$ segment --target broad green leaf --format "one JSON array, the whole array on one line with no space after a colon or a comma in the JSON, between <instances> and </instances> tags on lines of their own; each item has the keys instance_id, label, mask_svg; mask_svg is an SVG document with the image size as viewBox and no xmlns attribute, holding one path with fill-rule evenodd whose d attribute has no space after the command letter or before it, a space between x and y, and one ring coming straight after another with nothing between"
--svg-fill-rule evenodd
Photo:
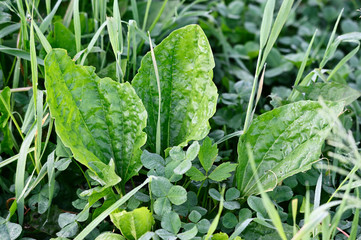
<instances>
[{"instance_id":1,"label":"broad green leaf","mask_svg":"<svg viewBox=\"0 0 361 240\"><path fill-rule=\"evenodd\" d=\"M94 67L77 66L67 55L65 50L57 49L48 54L45 61L47 99L52 117L55 118L55 124L57 133L66 147L70 148L78 161L90 168L100 176L108 185L116 184L120 180L109 165L114 159L116 172L123 180L123 184L138 172L141 166L141 148L146 140L146 135L142 130L146 124L147 113L141 101L129 83L120 84L108 78L100 79L94 72Z\"/></svg>"},{"instance_id":2,"label":"broad green leaf","mask_svg":"<svg viewBox=\"0 0 361 240\"><path fill-rule=\"evenodd\" d=\"M345 105L349 105L354 101L361 96L361 92L354 89L345 84L334 82L328 83L316 83L309 86L300 86L296 87L297 90L305 94L306 99L313 100L317 100L321 96L324 100L335 101L344 101Z\"/></svg>"},{"instance_id":3,"label":"broad green leaf","mask_svg":"<svg viewBox=\"0 0 361 240\"><path fill-rule=\"evenodd\" d=\"M114 224L128 240L134 240L140 238L142 235L151 230L151 228L154 223L154 219L151 212L145 207L141 207L130 212L123 211L119 213L113 213L110 215L111 219Z\"/></svg>"},{"instance_id":4,"label":"broad green leaf","mask_svg":"<svg viewBox=\"0 0 361 240\"><path fill-rule=\"evenodd\" d=\"M202 181L206 179L206 175L205 177L204 175L201 171L194 167L190 167L192 168L188 170L186 174L187 176L191 178L191 180L196 181Z\"/></svg>"},{"instance_id":5,"label":"broad green leaf","mask_svg":"<svg viewBox=\"0 0 361 240\"><path fill-rule=\"evenodd\" d=\"M215 169L212 172L209 176L209 178L215 181L219 181L218 182L225 180L231 176L231 172L235 171L236 167L237 169L237 164L232 164L229 162L225 162L220 165Z\"/></svg>"},{"instance_id":6,"label":"broad green leaf","mask_svg":"<svg viewBox=\"0 0 361 240\"><path fill-rule=\"evenodd\" d=\"M286 178L295 174L309 169L314 162L317 161L321 153L321 147L331 128L325 116L319 111L323 108L318 102L312 101L301 101L290 104L280 107L261 115L255 119L246 133L240 137L238 145L238 157L239 165L237 169L237 184L242 196L248 196L259 193L255 179L248 158L246 147L247 142L251 145L257 170L261 183L265 190L273 189L277 184ZM329 103L329 107L338 114L342 111L343 104L339 103Z\"/></svg>"},{"instance_id":7,"label":"broad green leaf","mask_svg":"<svg viewBox=\"0 0 361 240\"><path fill-rule=\"evenodd\" d=\"M63 48L67 50L69 55L73 58L77 52L76 49L75 41L75 37L73 33L60 22L55 22L54 25L54 30L48 35L47 39L52 47L55 48Z\"/></svg>"},{"instance_id":8,"label":"broad green leaf","mask_svg":"<svg viewBox=\"0 0 361 240\"><path fill-rule=\"evenodd\" d=\"M217 233L213 235L211 239L214 240L228 240L229 238L227 234L225 233L224 233L220 232L222 233Z\"/></svg>"},{"instance_id":9,"label":"broad green leaf","mask_svg":"<svg viewBox=\"0 0 361 240\"><path fill-rule=\"evenodd\" d=\"M101 234L94 240L127 240L124 237L119 234L114 233L110 232L105 232Z\"/></svg>"},{"instance_id":10,"label":"broad green leaf","mask_svg":"<svg viewBox=\"0 0 361 240\"><path fill-rule=\"evenodd\" d=\"M170 212L166 214L162 217L162 219L161 224L162 228L174 234L177 234L179 231L181 227L181 222L178 214L174 212Z\"/></svg>"},{"instance_id":11,"label":"broad green leaf","mask_svg":"<svg viewBox=\"0 0 361 240\"><path fill-rule=\"evenodd\" d=\"M228 189L225 194L225 200L227 201L231 201L236 199L240 197L240 193L239 190L233 187L229 189Z\"/></svg>"},{"instance_id":12,"label":"broad green leaf","mask_svg":"<svg viewBox=\"0 0 361 240\"><path fill-rule=\"evenodd\" d=\"M229 229L233 229L238 223L238 220L236 216L231 212L228 212L223 216L222 221L223 226Z\"/></svg>"},{"instance_id":13,"label":"broad green leaf","mask_svg":"<svg viewBox=\"0 0 361 240\"><path fill-rule=\"evenodd\" d=\"M198 25L189 25L173 32L158 45L154 50L156 60L160 79L161 98L161 152L169 147L181 145L183 146L192 140L202 140L208 133L210 128L208 120L215 113L218 94L217 89L212 80L213 75L214 61L211 49L204 33ZM133 86L145 105L149 116L146 131L148 135L147 145L150 150L155 152L156 148L156 136L158 113L158 89L151 54L147 53L143 58L138 73L132 81Z\"/></svg>"},{"instance_id":14,"label":"broad green leaf","mask_svg":"<svg viewBox=\"0 0 361 240\"><path fill-rule=\"evenodd\" d=\"M194 210L189 214L188 218L191 222L196 223L200 220L202 216L198 211Z\"/></svg>"},{"instance_id":15,"label":"broad green leaf","mask_svg":"<svg viewBox=\"0 0 361 240\"><path fill-rule=\"evenodd\" d=\"M202 145L200 148L198 157L199 157L200 162L207 173L210 170L218 154L218 149L216 144L213 144L212 146L212 140L208 137L206 137L202 144Z\"/></svg>"},{"instance_id":16,"label":"broad green leaf","mask_svg":"<svg viewBox=\"0 0 361 240\"><path fill-rule=\"evenodd\" d=\"M169 191L167 196L172 203L176 205L180 205L187 201L187 192L182 186L174 185L176 186L172 186Z\"/></svg>"},{"instance_id":17,"label":"broad green leaf","mask_svg":"<svg viewBox=\"0 0 361 240\"><path fill-rule=\"evenodd\" d=\"M151 182L151 190L155 197L166 197L169 191L172 187L173 186L168 179L167 179L163 177L154 177Z\"/></svg>"},{"instance_id":18,"label":"broad green leaf","mask_svg":"<svg viewBox=\"0 0 361 240\"><path fill-rule=\"evenodd\" d=\"M154 211L157 215L162 216L167 213L171 211L172 207L170 202L167 197L160 197L162 198L158 198L154 203Z\"/></svg>"},{"instance_id":19,"label":"broad green leaf","mask_svg":"<svg viewBox=\"0 0 361 240\"><path fill-rule=\"evenodd\" d=\"M15 240L16 239L20 236L22 232L22 228L21 225L15 223L9 222L5 219L1 217L0 218L0 233L1 239L11 240Z\"/></svg>"}]
</instances>

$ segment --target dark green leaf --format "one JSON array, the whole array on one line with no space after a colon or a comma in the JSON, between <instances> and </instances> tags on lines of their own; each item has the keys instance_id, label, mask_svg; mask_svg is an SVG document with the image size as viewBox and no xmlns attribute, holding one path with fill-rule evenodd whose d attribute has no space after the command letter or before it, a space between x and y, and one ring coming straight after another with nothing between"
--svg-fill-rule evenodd
<instances>
[{"instance_id":1,"label":"dark green leaf","mask_svg":"<svg viewBox=\"0 0 361 240\"><path fill-rule=\"evenodd\" d=\"M310 101L300 101L295 103L290 104L280 107L261 115L255 119L246 133L240 137L238 148L238 156L239 165L237 169L237 182L238 188L243 196L247 196L260 193L259 192L248 158L246 147L247 142L251 145L255 161L257 168L257 172L260 177L260 182L266 190L272 189L281 181L290 176L302 171L309 169L314 162L317 161L321 153L321 147L331 128L330 125L321 111L322 107L318 102ZM343 104L339 103L328 103L329 107L338 114L342 111Z\"/></svg>"},{"instance_id":2,"label":"dark green leaf","mask_svg":"<svg viewBox=\"0 0 361 240\"><path fill-rule=\"evenodd\" d=\"M225 198L226 201L231 201L236 199L240 197L240 193L239 190L233 187L234 188L231 188L226 191Z\"/></svg>"},{"instance_id":3,"label":"dark green leaf","mask_svg":"<svg viewBox=\"0 0 361 240\"><path fill-rule=\"evenodd\" d=\"M217 89L212 81L214 64L213 55L206 36L198 25L189 25L173 32L158 45L154 50L159 72L161 95L161 152L170 146L186 145L188 141L195 140L202 140L208 133L210 128L208 120L215 113L217 98ZM146 132L148 134L147 145L154 153L156 149L156 133L158 113L158 89L151 54L147 53L143 58L138 73L133 80L132 84L145 105L149 116Z\"/></svg>"},{"instance_id":4,"label":"dark green leaf","mask_svg":"<svg viewBox=\"0 0 361 240\"><path fill-rule=\"evenodd\" d=\"M202 216L201 215L198 211L194 210L189 214L189 215L188 217L190 221L194 222L192 223L197 223L201 218Z\"/></svg>"},{"instance_id":5,"label":"dark green leaf","mask_svg":"<svg viewBox=\"0 0 361 240\"><path fill-rule=\"evenodd\" d=\"M238 223L238 219L237 218L233 213L229 212L228 212L223 216L222 221L222 223L224 227L231 229L235 227Z\"/></svg>"},{"instance_id":6,"label":"dark green leaf","mask_svg":"<svg viewBox=\"0 0 361 240\"><path fill-rule=\"evenodd\" d=\"M78 66L68 57L65 50L55 49L47 55L45 63L47 98L51 114L55 119L56 129L65 146L69 147L78 161L89 167L98 174L103 175L105 183L112 185L120 181L108 164L114 159L117 173L123 178L123 184L137 173L141 166L140 156L142 152L140 148L146 141L146 135L142 130L146 124L147 113L141 101L129 83L120 84L108 78L100 79L94 72L94 68Z\"/></svg>"},{"instance_id":7,"label":"dark green leaf","mask_svg":"<svg viewBox=\"0 0 361 240\"><path fill-rule=\"evenodd\" d=\"M58 21L54 23L54 30L48 35L47 39L52 47L53 48L61 48L66 49L70 56L73 57L75 56L76 52L75 37L73 33L60 22Z\"/></svg>"}]
</instances>

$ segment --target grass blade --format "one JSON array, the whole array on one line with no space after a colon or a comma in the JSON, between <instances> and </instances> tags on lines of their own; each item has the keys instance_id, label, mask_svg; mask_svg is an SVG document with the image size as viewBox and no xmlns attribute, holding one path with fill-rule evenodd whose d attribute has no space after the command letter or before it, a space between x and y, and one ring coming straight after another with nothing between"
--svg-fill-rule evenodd
<instances>
[{"instance_id":1,"label":"grass blade","mask_svg":"<svg viewBox=\"0 0 361 240\"><path fill-rule=\"evenodd\" d=\"M81 50L81 25L80 21L79 4L79 0L74 0L73 7L73 13L74 27L74 31L76 43L76 48L77 52L80 52Z\"/></svg>"},{"instance_id":2,"label":"grass blade","mask_svg":"<svg viewBox=\"0 0 361 240\"><path fill-rule=\"evenodd\" d=\"M343 13L344 9L342 9L337 19L332 32L327 45L325 52L325 54L320 64L319 68L323 68L325 65L327 61L328 60L326 52L327 53L329 49L329 48L331 45L335 37L336 31L340 20Z\"/></svg>"},{"instance_id":3,"label":"grass blade","mask_svg":"<svg viewBox=\"0 0 361 240\"><path fill-rule=\"evenodd\" d=\"M310 43L305 54L299 70L297 74L297 76L295 81L294 86L290 95L288 98L288 100L294 101L299 95L299 92L296 92L295 88L298 84L301 79L305 68L309 57L310 51L311 51L314 40L317 33L317 28L316 31L314 33Z\"/></svg>"},{"instance_id":4,"label":"grass blade","mask_svg":"<svg viewBox=\"0 0 361 240\"><path fill-rule=\"evenodd\" d=\"M224 184L221 191L221 196L220 201L219 208L218 212L216 216L212 222L209 228L206 237L205 235L205 240L208 240L212 235L216 229L218 225L221 216L222 210L223 212L224 199L224 195L226 186Z\"/></svg>"},{"instance_id":5,"label":"grass blade","mask_svg":"<svg viewBox=\"0 0 361 240\"><path fill-rule=\"evenodd\" d=\"M36 24L32 19L32 23L35 29L37 35L42 45L47 53L49 53L52 49L51 45L50 44L39 27Z\"/></svg>"},{"instance_id":6,"label":"grass blade","mask_svg":"<svg viewBox=\"0 0 361 240\"><path fill-rule=\"evenodd\" d=\"M149 35L149 40L150 48L153 64L157 82L158 92L158 118L157 122L156 139L156 153L159 154L160 154L161 144L161 133L160 124L161 118L160 114L161 110L161 101L162 97L161 96L160 81L157 64L155 56L153 49L150 33L148 33Z\"/></svg>"},{"instance_id":7,"label":"grass blade","mask_svg":"<svg viewBox=\"0 0 361 240\"><path fill-rule=\"evenodd\" d=\"M23 223L24 215L24 199L19 199L20 195L23 191L24 187L25 173L26 162L27 156L29 152L30 146L35 136L35 134L37 129L35 126L25 138L21 146L18 159L15 178L15 196L17 200L18 208L17 207L19 223L21 224Z\"/></svg>"},{"instance_id":8,"label":"grass blade","mask_svg":"<svg viewBox=\"0 0 361 240\"><path fill-rule=\"evenodd\" d=\"M40 25L39 29L40 29L43 34L45 31L50 25L54 16L60 5L62 1L63 0L58 0L54 6L51 12L47 14L46 18L43 21Z\"/></svg>"},{"instance_id":9,"label":"grass blade","mask_svg":"<svg viewBox=\"0 0 361 240\"><path fill-rule=\"evenodd\" d=\"M0 39L1 39L10 34L18 30L19 28L20 30L20 23L17 23L7 26L0 30Z\"/></svg>"},{"instance_id":10,"label":"grass blade","mask_svg":"<svg viewBox=\"0 0 361 240\"><path fill-rule=\"evenodd\" d=\"M265 6L265 8L262 20L260 34L260 49L263 49L268 39L272 24L273 20L273 16L275 4L275 0L268 0Z\"/></svg>"},{"instance_id":11,"label":"grass blade","mask_svg":"<svg viewBox=\"0 0 361 240\"><path fill-rule=\"evenodd\" d=\"M20 155L18 154L16 155L15 155L5 160L0 162L0 168L4 167L5 166L14 162L19 159ZM35 150L34 146L33 148L29 148L27 154L28 154L34 151Z\"/></svg>"},{"instance_id":12,"label":"grass blade","mask_svg":"<svg viewBox=\"0 0 361 240\"><path fill-rule=\"evenodd\" d=\"M74 240L81 240L85 238L94 228L108 216L115 210L122 205L129 199L144 186L151 181L151 177L148 177L142 184L135 188L125 195L112 205L104 211L91 222L87 225L87 227L83 229L83 231L78 234Z\"/></svg>"},{"instance_id":13,"label":"grass blade","mask_svg":"<svg viewBox=\"0 0 361 240\"><path fill-rule=\"evenodd\" d=\"M275 207L271 201L269 197L265 192L263 188L263 187L259 181L259 179L253 155L250 144L247 144L247 150L251 167L255 177L257 184L258 188L260 189L262 200L263 203L271 220L277 231L282 240L287 240L287 238L283 228L282 222L278 213Z\"/></svg>"},{"instance_id":14,"label":"grass blade","mask_svg":"<svg viewBox=\"0 0 361 240\"><path fill-rule=\"evenodd\" d=\"M268 41L263 54L262 59L260 66L263 66L268 56L268 55L273 47L287 19L292 7L294 0L284 0L281 6L275 21L272 28ZM259 68L257 73L255 74L258 76L260 72L261 68Z\"/></svg>"},{"instance_id":15,"label":"grass blade","mask_svg":"<svg viewBox=\"0 0 361 240\"><path fill-rule=\"evenodd\" d=\"M153 0L148 0L147 3L144 17L143 22L142 30L144 31L145 30L148 18L149 11L152 1Z\"/></svg>"}]
</instances>

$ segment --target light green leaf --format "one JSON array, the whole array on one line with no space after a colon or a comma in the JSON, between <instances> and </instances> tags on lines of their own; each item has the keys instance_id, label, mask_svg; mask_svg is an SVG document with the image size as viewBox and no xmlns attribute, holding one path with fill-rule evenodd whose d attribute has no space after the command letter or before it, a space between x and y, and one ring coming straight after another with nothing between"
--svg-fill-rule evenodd
<instances>
[{"instance_id":1,"label":"light green leaf","mask_svg":"<svg viewBox=\"0 0 361 240\"><path fill-rule=\"evenodd\" d=\"M192 168L188 170L186 174L187 176L191 178L191 180L196 181L202 181L206 178L202 172L196 168L194 167L190 167Z\"/></svg>"},{"instance_id":2,"label":"light green leaf","mask_svg":"<svg viewBox=\"0 0 361 240\"><path fill-rule=\"evenodd\" d=\"M345 105L349 105L354 101L361 96L361 92L354 89L345 84L334 82L328 83L316 83L309 86L297 86L295 89L303 93L305 93L305 97L310 100L317 100L321 96L324 100L335 101L344 101Z\"/></svg>"},{"instance_id":3,"label":"light green leaf","mask_svg":"<svg viewBox=\"0 0 361 240\"><path fill-rule=\"evenodd\" d=\"M213 144L212 146L212 140L208 137L206 137L202 144L202 145L200 148L198 157L199 157L200 162L207 173L210 170L218 154L218 149L216 144Z\"/></svg>"},{"instance_id":4,"label":"light green leaf","mask_svg":"<svg viewBox=\"0 0 361 240\"><path fill-rule=\"evenodd\" d=\"M141 207L130 212L123 211L119 213L113 213L110 215L111 219L114 224L128 240L134 240L140 238L142 235L151 230L151 228L154 223L154 219L151 212L145 207Z\"/></svg>"},{"instance_id":5,"label":"light green leaf","mask_svg":"<svg viewBox=\"0 0 361 240\"><path fill-rule=\"evenodd\" d=\"M209 178L215 181L219 181L218 182L225 180L231 176L231 172L235 171L236 167L237 169L237 164L232 164L229 162L225 162L220 165L215 169L212 172L209 176Z\"/></svg>"},{"instance_id":6,"label":"light green leaf","mask_svg":"<svg viewBox=\"0 0 361 240\"><path fill-rule=\"evenodd\" d=\"M22 229L21 225L14 223L6 221L7 220L1 217L0 218L0 235L2 238L3 239L15 240L16 239L21 235Z\"/></svg>"},{"instance_id":7,"label":"light green leaf","mask_svg":"<svg viewBox=\"0 0 361 240\"><path fill-rule=\"evenodd\" d=\"M188 240L192 239L197 235L198 231L197 227L195 225L193 228L185 232L178 234L177 237L182 240Z\"/></svg>"},{"instance_id":8,"label":"light green leaf","mask_svg":"<svg viewBox=\"0 0 361 240\"><path fill-rule=\"evenodd\" d=\"M192 143L187 150L186 155L186 159L192 161L196 158L199 152L200 147L198 141L196 141Z\"/></svg>"},{"instance_id":9,"label":"light green leaf","mask_svg":"<svg viewBox=\"0 0 361 240\"><path fill-rule=\"evenodd\" d=\"M169 180L163 177L154 177L151 182L151 188L152 194L157 197L166 197L169 191L173 185L171 184Z\"/></svg>"},{"instance_id":10,"label":"light green leaf","mask_svg":"<svg viewBox=\"0 0 361 240\"><path fill-rule=\"evenodd\" d=\"M101 234L94 240L127 240L124 237L119 234L114 233L110 232L105 232Z\"/></svg>"},{"instance_id":11,"label":"light green leaf","mask_svg":"<svg viewBox=\"0 0 361 240\"><path fill-rule=\"evenodd\" d=\"M187 192L182 186L174 185L176 186L172 186L169 191L167 196L172 203L176 205L180 205L187 201Z\"/></svg>"},{"instance_id":12,"label":"light green leaf","mask_svg":"<svg viewBox=\"0 0 361 240\"><path fill-rule=\"evenodd\" d=\"M213 75L214 61L211 49L204 33L198 25L189 25L173 32L156 47L155 46L154 51L159 73L161 94L161 152L167 148L172 146L185 145L190 141L203 139L208 133L210 128L208 120L215 113L217 98L217 89L212 80ZM156 135L158 112L158 89L153 65L150 53L147 53L142 60L140 70L133 80L132 84L143 102L148 112L149 117L146 132L149 136L147 142L148 148L155 153L156 147Z\"/></svg>"},{"instance_id":13,"label":"light green leaf","mask_svg":"<svg viewBox=\"0 0 361 240\"><path fill-rule=\"evenodd\" d=\"M47 101L49 105L51 114L55 119L55 124L57 133L66 147L70 148L78 161L90 168L99 175L103 175L103 180L110 185L116 184L120 180L107 164L113 159L115 164L116 171L123 180L123 184L138 172L142 164L140 158L142 152L140 148L146 142L146 135L142 130L146 124L147 113L141 101L129 83L120 84L108 78L100 79L94 72L94 67L77 66L67 55L65 50L55 49L46 56L45 70L46 76L45 84L47 91ZM96 167L102 171L96 171Z\"/></svg>"},{"instance_id":14,"label":"light green leaf","mask_svg":"<svg viewBox=\"0 0 361 240\"><path fill-rule=\"evenodd\" d=\"M228 240L229 238L227 234L225 233L224 233L220 232L222 233L217 233L213 235L211 239L214 240Z\"/></svg>"},{"instance_id":15,"label":"light green leaf","mask_svg":"<svg viewBox=\"0 0 361 240\"><path fill-rule=\"evenodd\" d=\"M172 207L170 202L167 197L161 197L163 198L158 198L154 203L154 211L157 215L162 216L167 213L170 212Z\"/></svg>"},{"instance_id":16,"label":"light green leaf","mask_svg":"<svg viewBox=\"0 0 361 240\"><path fill-rule=\"evenodd\" d=\"M179 164L174 170L174 174L175 173L179 175L182 175L186 173L192 166L192 162L188 160L185 160L180 163Z\"/></svg>"},{"instance_id":17,"label":"light green leaf","mask_svg":"<svg viewBox=\"0 0 361 240\"><path fill-rule=\"evenodd\" d=\"M318 102L312 101L301 101L290 104L275 109L259 116L252 124L246 133L240 137L238 148L238 156L239 165L237 169L237 184L242 196L248 196L259 193L255 179L248 158L246 147L247 142L251 145L258 174L260 177L260 182L264 187L265 190L273 189L277 184L286 178L302 171L309 169L314 162L317 161L321 153L321 147L331 128L326 118L320 111L322 107ZM343 104L339 103L329 103L329 107L337 113L342 112Z\"/></svg>"}]
</instances>

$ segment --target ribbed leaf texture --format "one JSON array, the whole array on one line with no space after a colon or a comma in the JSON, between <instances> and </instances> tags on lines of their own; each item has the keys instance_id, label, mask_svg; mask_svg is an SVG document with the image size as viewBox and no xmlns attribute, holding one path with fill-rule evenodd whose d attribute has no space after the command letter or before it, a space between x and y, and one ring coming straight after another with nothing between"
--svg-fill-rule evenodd
<instances>
[{"instance_id":1,"label":"ribbed leaf texture","mask_svg":"<svg viewBox=\"0 0 361 240\"><path fill-rule=\"evenodd\" d=\"M117 173L125 182L138 173L141 166L140 156L142 152L140 148L146 141L146 134L142 131L146 125L147 113L140 99L136 94L132 86L128 83L120 84L108 78L100 79L95 73L93 67L78 66L74 63L63 49L55 49L45 58L45 64L47 99L50 109L51 115L55 120L56 131L65 146L69 147L77 160L91 169L103 178L105 184L112 184L117 180L112 180L114 174L106 171L111 169L107 165L113 158Z\"/></svg>"},{"instance_id":2,"label":"ribbed leaf texture","mask_svg":"<svg viewBox=\"0 0 361 240\"><path fill-rule=\"evenodd\" d=\"M170 146L186 145L189 140L201 140L208 134L210 127L208 121L215 113L218 94L217 89L212 80L213 74L212 70L215 65L211 49L204 33L198 25L189 25L173 32L156 47L154 49L160 80L161 95L162 99L161 104L161 152ZM143 101L148 113L148 121L146 131L148 135L147 145L149 150L155 152L156 148L156 134L158 115L158 90L156 77L150 52L142 59L141 66L138 73L133 80L132 84L138 94Z\"/></svg>"}]
</instances>

